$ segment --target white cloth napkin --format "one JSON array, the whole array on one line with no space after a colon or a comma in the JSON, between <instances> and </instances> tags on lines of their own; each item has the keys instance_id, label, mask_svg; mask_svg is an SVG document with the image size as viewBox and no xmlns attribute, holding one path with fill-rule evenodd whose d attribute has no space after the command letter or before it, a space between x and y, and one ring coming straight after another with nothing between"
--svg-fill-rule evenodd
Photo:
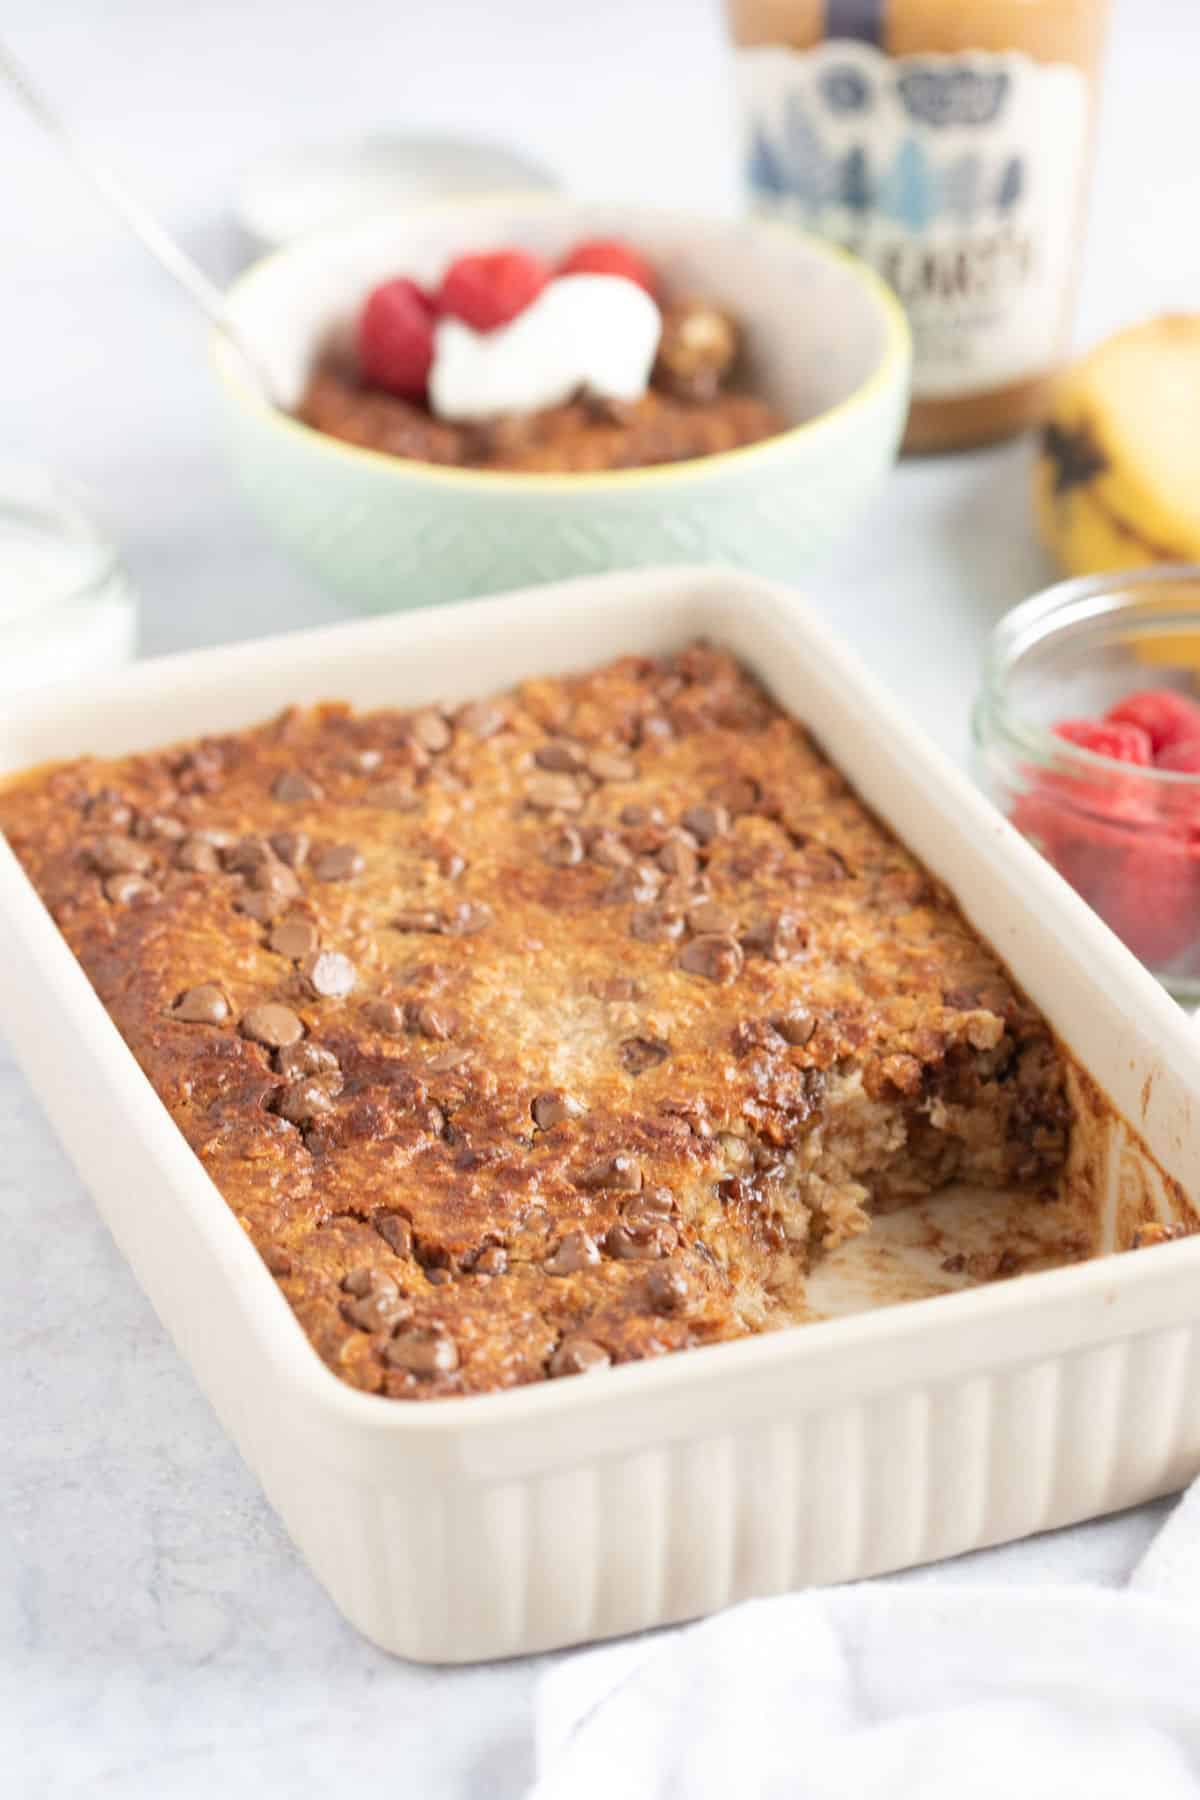
<instances>
[{"instance_id":1,"label":"white cloth napkin","mask_svg":"<svg viewBox=\"0 0 1200 1800\"><path fill-rule=\"evenodd\" d=\"M622 1643L563 1662L544 1679L538 1694L538 1779L530 1800L946 1800L1181 1800L1200 1796L1200 1487L1198 1482L1181 1501L1122 1589L1080 1585L990 1586L951 1582L886 1580L744 1604L703 1623Z\"/></svg>"}]
</instances>

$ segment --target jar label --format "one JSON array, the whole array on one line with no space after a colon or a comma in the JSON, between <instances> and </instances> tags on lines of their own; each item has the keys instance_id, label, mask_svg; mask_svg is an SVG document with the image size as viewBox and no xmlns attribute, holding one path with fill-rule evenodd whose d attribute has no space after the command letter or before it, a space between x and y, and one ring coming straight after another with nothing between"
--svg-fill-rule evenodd
<instances>
[{"instance_id":1,"label":"jar label","mask_svg":"<svg viewBox=\"0 0 1200 1800\"><path fill-rule=\"evenodd\" d=\"M845 38L802 51L774 46L743 48L736 57L750 189L755 210L816 231L864 257L887 279L906 308L915 339L914 395L923 399L954 398L1045 374L1056 362L1067 319L1086 157L1089 99L1087 78L1071 64L1040 64L1019 52L889 56L873 43Z\"/></svg>"}]
</instances>

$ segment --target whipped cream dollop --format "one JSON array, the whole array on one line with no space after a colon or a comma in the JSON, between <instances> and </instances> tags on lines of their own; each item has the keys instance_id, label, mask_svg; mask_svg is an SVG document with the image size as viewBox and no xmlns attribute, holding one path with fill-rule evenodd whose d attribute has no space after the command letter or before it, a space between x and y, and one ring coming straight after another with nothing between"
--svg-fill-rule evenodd
<instances>
[{"instance_id":1,"label":"whipped cream dollop","mask_svg":"<svg viewBox=\"0 0 1200 1800\"><path fill-rule=\"evenodd\" d=\"M429 379L429 402L434 415L449 421L480 420L530 412L562 403L582 388L599 397L621 401L634 401L646 392L661 333L661 312L643 287L620 275L582 273L557 276L511 323L483 333L453 317L440 318L435 328L435 351Z\"/></svg>"}]
</instances>

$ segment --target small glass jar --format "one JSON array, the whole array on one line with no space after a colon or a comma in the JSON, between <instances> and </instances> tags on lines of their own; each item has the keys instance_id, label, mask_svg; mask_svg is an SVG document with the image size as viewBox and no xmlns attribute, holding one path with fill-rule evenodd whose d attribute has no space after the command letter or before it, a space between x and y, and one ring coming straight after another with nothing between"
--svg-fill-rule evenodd
<instances>
[{"instance_id":1,"label":"small glass jar","mask_svg":"<svg viewBox=\"0 0 1200 1800\"><path fill-rule=\"evenodd\" d=\"M113 546L102 535L77 497L58 480L39 469L0 466L0 705L7 696L64 681L102 674L129 661L135 649L136 613L133 592Z\"/></svg>"},{"instance_id":2,"label":"small glass jar","mask_svg":"<svg viewBox=\"0 0 1200 1800\"><path fill-rule=\"evenodd\" d=\"M1139 766L1088 751L1055 735L1052 727L1063 719L1098 719L1133 692L1169 688L1200 704L1200 564L1163 567L1063 581L1006 614L993 634L973 719L975 775L997 805L1178 999L1200 1001L1200 775Z\"/></svg>"},{"instance_id":3,"label":"small glass jar","mask_svg":"<svg viewBox=\"0 0 1200 1800\"><path fill-rule=\"evenodd\" d=\"M1014 433L1043 417L1051 379L1067 353L1084 224L1100 63L1110 0L725 0L734 45L750 204L755 210L827 236L862 256L891 282L908 314L914 341L913 399L904 448L923 452L982 443Z\"/></svg>"}]
</instances>

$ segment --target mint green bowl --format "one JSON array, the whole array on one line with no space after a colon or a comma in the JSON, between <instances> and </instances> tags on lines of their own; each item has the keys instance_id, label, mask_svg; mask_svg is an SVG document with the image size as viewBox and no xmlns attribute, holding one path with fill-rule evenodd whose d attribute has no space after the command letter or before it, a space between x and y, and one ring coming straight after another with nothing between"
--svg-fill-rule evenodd
<instances>
[{"instance_id":1,"label":"mint green bowl","mask_svg":"<svg viewBox=\"0 0 1200 1800\"><path fill-rule=\"evenodd\" d=\"M294 556L361 609L384 611L469 597L585 572L668 562L732 562L773 577L795 578L846 528L895 456L907 409L910 347L904 316L887 287L861 263L802 233L763 222L717 220L523 195L384 216L323 232L255 264L228 295L231 317L287 406L296 404L317 351L347 334L362 297L375 282L398 272L430 281L464 249L518 243L554 258L583 236L624 236L656 262L669 294L701 294L730 307L743 322L750 354L749 379L780 409L790 428L757 446L660 467L592 475L543 476L441 468L348 446L263 403L225 339L214 337L212 348L235 473L266 526Z\"/></svg>"}]
</instances>

